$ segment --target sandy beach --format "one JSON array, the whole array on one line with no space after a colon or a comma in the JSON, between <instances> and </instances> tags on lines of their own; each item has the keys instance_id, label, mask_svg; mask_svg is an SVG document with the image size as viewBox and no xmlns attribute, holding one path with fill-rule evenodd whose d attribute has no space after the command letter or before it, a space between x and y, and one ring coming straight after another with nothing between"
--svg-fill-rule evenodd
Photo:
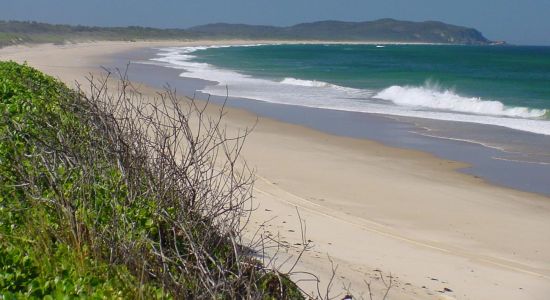
<instances>
[{"instance_id":1,"label":"sandy beach","mask_svg":"<svg viewBox=\"0 0 550 300\"><path fill-rule=\"evenodd\" d=\"M306 251L294 270L319 274L323 291L332 273L331 260L338 266L331 296L341 295L348 289L369 299L366 282L371 281L378 300L383 298L384 283L376 278L380 272L393 278L388 299L548 299L550 292L550 198L543 196L491 185L478 178L457 172L462 163L444 160L422 152L391 147L373 141L336 136L258 116L242 109L228 108L226 122L230 131L256 126L243 151L243 156L256 171L255 202L257 209L253 212L248 230L251 235L259 229L284 241L280 260L274 264L283 263L286 256L296 257L303 242L300 219L305 223L306 241L311 240L311 249ZM110 56L141 48L167 46L221 44L249 44L251 41L228 41L164 42L97 42L62 45L17 46L0 49L0 59L27 63L73 86L77 82L84 83L90 73L101 74L101 66L107 66ZM299 281L300 286L307 291L318 291L314 281ZM136 83L143 92L154 95L154 88ZM281 267L284 272L293 265L291 261ZM306 274L298 273L294 279L307 278Z\"/></svg>"}]
</instances>

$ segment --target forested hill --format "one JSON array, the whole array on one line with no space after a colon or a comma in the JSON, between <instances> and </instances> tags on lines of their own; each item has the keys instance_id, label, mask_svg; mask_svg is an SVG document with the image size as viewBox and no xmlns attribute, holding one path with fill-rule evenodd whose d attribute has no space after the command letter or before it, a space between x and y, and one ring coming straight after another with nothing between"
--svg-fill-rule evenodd
<instances>
[{"instance_id":1,"label":"forested hill","mask_svg":"<svg viewBox=\"0 0 550 300\"><path fill-rule=\"evenodd\" d=\"M423 43L478 44L490 44L491 42L476 29L446 24L441 22L431 21L420 22L402 21L391 19L381 19L381 20L361 22L325 21L298 24L293 26L284 27L220 23L198 26L186 29L162 29L136 26L124 27L95 27L85 26L55 25L43 23L14 21L0 21L0 46L24 43L63 43L69 41L98 40L161 40L174 39L178 40L191 39L252 39L275 40L311 40L354 41L369 41Z\"/></svg>"},{"instance_id":2,"label":"forested hill","mask_svg":"<svg viewBox=\"0 0 550 300\"><path fill-rule=\"evenodd\" d=\"M229 24L221 23L204 25L190 28L189 31L201 35L225 37L254 38L299 39L328 40L373 41L404 42L417 42L463 44L487 44L491 42L476 29L452 25L434 21L416 22L387 19L381 19L376 21L358 22L328 21L322 21L310 23L303 23L288 27L258 26L239 24Z\"/></svg>"},{"instance_id":3,"label":"forested hill","mask_svg":"<svg viewBox=\"0 0 550 300\"><path fill-rule=\"evenodd\" d=\"M124 27L102 27L62 25L58 25L34 22L10 21L0 21L0 47L8 45L26 43L60 43L76 41L95 41L104 40L125 41L155 39L163 40L173 39L177 40L199 38L186 30L180 29L162 29L136 26Z\"/></svg>"},{"instance_id":4,"label":"forested hill","mask_svg":"<svg viewBox=\"0 0 550 300\"><path fill-rule=\"evenodd\" d=\"M258 26L239 24L229 24L219 23L193 27L188 30L201 35L247 38L256 39L261 38L294 39L337 40L366 41L409 42L443 43L458 44L487 44L491 42L475 29L452 25L434 21L418 22L402 21L391 19L382 19L377 21L359 22L324 21L309 23L304 23L288 27Z\"/></svg>"}]
</instances>

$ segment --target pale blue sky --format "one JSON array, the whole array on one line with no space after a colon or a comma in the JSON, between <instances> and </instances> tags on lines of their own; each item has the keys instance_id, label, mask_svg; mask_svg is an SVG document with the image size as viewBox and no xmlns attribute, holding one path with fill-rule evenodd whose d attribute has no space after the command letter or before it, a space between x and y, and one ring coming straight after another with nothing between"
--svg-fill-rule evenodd
<instances>
[{"instance_id":1,"label":"pale blue sky","mask_svg":"<svg viewBox=\"0 0 550 300\"><path fill-rule=\"evenodd\" d=\"M141 26L181 28L215 22L222 22L276 25L291 25L296 23L330 19L349 21L362 21L389 17L398 19L419 21L426 20L437 20L454 24L477 28L488 38L494 40L503 39L516 44L541 44L550 45L550 0L382 0L196 0L192 1L180 0L0 0L0 19L9 20L32 20L52 23L109 26L141 25Z\"/></svg>"}]
</instances>

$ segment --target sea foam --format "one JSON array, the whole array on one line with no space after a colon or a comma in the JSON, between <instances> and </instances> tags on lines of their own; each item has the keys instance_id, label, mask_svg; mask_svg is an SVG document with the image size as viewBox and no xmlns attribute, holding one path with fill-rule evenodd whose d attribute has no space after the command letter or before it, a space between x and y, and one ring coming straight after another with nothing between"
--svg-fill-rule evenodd
<instances>
[{"instance_id":1,"label":"sea foam","mask_svg":"<svg viewBox=\"0 0 550 300\"><path fill-rule=\"evenodd\" d=\"M180 76L217 82L199 91L218 96L226 96L228 86L230 96L283 104L327 109L381 114L483 124L502 126L518 130L546 135L550 135L550 121L546 120L547 110L530 109L521 107L507 107L500 102L462 96L450 90L445 90L431 84L417 87L405 86L392 86L378 91L345 87L322 81L301 79L290 77L277 80L257 78L232 70L218 68L209 64L194 61L195 56L193 52L210 48L231 47L229 46L213 46L209 47L176 47L159 49L158 56L150 61L181 70Z\"/></svg>"},{"instance_id":2,"label":"sea foam","mask_svg":"<svg viewBox=\"0 0 550 300\"><path fill-rule=\"evenodd\" d=\"M502 102L485 100L475 97L466 97L459 95L451 90L439 88L437 85L427 83L425 86L391 86L377 93L374 97L379 99L388 100L398 105L450 111L464 113L484 115L526 118L539 118L544 116L548 112L543 109L531 109L523 107L507 107Z\"/></svg>"},{"instance_id":3,"label":"sea foam","mask_svg":"<svg viewBox=\"0 0 550 300\"><path fill-rule=\"evenodd\" d=\"M280 82L283 84L295 85L299 86L312 87L331 87L335 86L327 82L312 80L305 80L288 77L289 78L285 78Z\"/></svg>"}]
</instances>

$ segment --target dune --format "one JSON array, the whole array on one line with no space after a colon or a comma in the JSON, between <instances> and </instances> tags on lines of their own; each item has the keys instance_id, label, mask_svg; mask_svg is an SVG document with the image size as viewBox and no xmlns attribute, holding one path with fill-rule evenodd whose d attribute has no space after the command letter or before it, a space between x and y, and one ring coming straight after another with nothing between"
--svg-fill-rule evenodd
<instances>
[{"instance_id":1,"label":"dune","mask_svg":"<svg viewBox=\"0 0 550 300\"><path fill-rule=\"evenodd\" d=\"M279 259L271 264L288 272L292 267L295 280L312 278L307 273L317 274L321 279L319 290L325 290L337 265L331 295L342 295L348 290L368 298L368 283L381 300L391 276L389 299L547 299L550 292L550 198L489 184L478 178L457 172L465 164L441 159L427 153L391 147L372 141L336 136L258 116L245 110L228 107L225 122L231 132L257 125L248 138L242 155L257 172L254 207L247 229L250 237L259 232L280 241L277 247L267 248L272 252L279 251ZM27 63L73 86L78 82L84 83L89 74L100 74L102 65L107 66L110 57L135 49L164 46L250 43L250 41L163 42L97 42L62 45L17 46L0 49L0 59ZM318 287L316 281L304 280L298 282L305 291L315 293ZM145 94L154 95L156 88L135 83ZM212 103L210 109L213 113L219 108ZM293 262L299 255L301 260L293 267ZM301 255L305 243L309 247Z\"/></svg>"}]
</instances>

